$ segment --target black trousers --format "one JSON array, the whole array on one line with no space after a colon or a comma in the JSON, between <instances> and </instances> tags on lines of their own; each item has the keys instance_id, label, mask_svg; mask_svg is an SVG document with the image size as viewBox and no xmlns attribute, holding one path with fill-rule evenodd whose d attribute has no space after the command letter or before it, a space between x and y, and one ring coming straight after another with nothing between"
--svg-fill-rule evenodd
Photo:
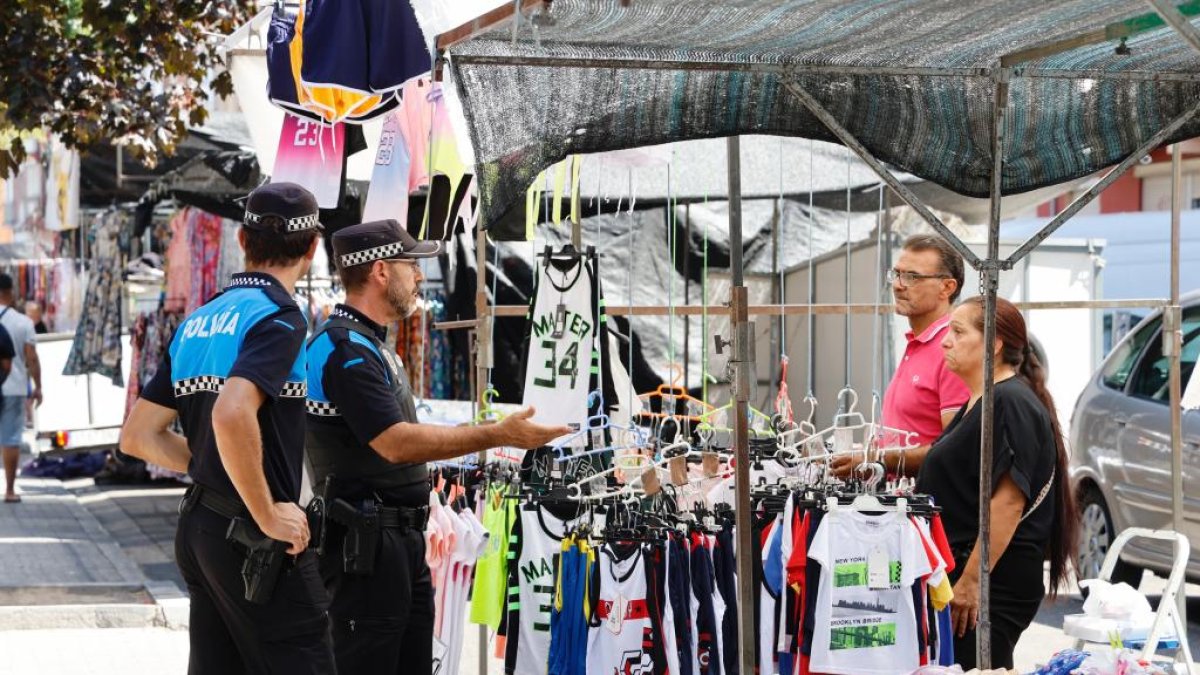
<instances>
[{"instance_id":1,"label":"black trousers","mask_svg":"<svg viewBox=\"0 0 1200 675\"><path fill-rule=\"evenodd\" d=\"M330 610L333 627L335 657L339 672L357 675L430 675L433 665L434 595L430 571L425 559L426 546L423 532L413 529L382 529L373 575L350 575L343 571L342 550L345 528L335 523L329 523L324 552L320 559L320 569L326 588L332 599Z\"/></svg>"},{"instance_id":2,"label":"black trousers","mask_svg":"<svg viewBox=\"0 0 1200 675\"><path fill-rule=\"evenodd\" d=\"M992 668L1013 668L1014 649L1021 635L1034 620L1045 594L1043 579L1043 554L1039 551L1014 547L1006 550L991 573L990 603ZM976 629L969 629L962 638L954 636L955 661L966 671L976 667ZM956 582L966 563L966 557L956 561L956 569L951 575L952 582Z\"/></svg>"},{"instance_id":3,"label":"black trousers","mask_svg":"<svg viewBox=\"0 0 1200 675\"><path fill-rule=\"evenodd\" d=\"M315 552L306 551L284 567L269 603L259 605L245 601L241 571L244 555L224 538L230 520L198 504L180 517L175 544L176 558L190 595L190 675L226 675L246 673L336 674L332 649L327 596L320 579Z\"/></svg>"}]
</instances>

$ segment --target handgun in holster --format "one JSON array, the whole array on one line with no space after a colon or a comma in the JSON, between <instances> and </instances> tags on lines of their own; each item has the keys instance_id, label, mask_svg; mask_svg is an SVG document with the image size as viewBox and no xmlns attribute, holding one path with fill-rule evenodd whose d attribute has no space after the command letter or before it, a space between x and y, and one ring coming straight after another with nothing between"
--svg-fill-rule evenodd
<instances>
[{"instance_id":1,"label":"handgun in holster","mask_svg":"<svg viewBox=\"0 0 1200 675\"><path fill-rule=\"evenodd\" d=\"M245 591L245 599L249 602L257 604L266 604L271 598L287 556L288 543L268 538L250 519L236 517L231 520L225 539L242 547L246 556L241 570Z\"/></svg>"},{"instance_id":2,"label":"handgun in holster","mask_svg":"<svg viewBox=\"0 0 1200 675\"><path fill-rule=\"evenodd\" d=\"M333 476L329 475L326 479L321 493L314 496L307 506L306 510L312 546L318 556L323 555L327 529L326 525L329 505L331 501Z\"/></svg>"},{"instance_id":3,"label":"handgun in holster","mask_svg":"<svg viewBox=\"0 0 1200 675\"><path fill-rule=\"evenodd\" d=\"M346 574L370 575L374 570L375 560L380 541L381 524L377 502L370 500L365 501L361 509L357 508L344 500L336 498L327 505L329 518L345 526L347 531L343 541L343 566Z\"/></svg>"}]
</instances>

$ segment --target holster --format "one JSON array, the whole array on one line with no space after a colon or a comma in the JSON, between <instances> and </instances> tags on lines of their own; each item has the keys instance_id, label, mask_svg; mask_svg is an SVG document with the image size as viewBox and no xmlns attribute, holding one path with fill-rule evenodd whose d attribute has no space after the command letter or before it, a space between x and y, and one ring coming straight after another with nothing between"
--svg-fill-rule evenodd
<instances>
[{"instance_id":1,"label":"holster","mask_svg":"<svg viewBox=\"0 0 1200 675\"><path fill-rule=\"evenodd\" d=\"M266 604L271 598L286 559L288 544L268 537L249 519L235 516L231 520L225 539L243 550L245 557L241 571L247 601L256 604Z\"/></svg>"},{"instance_id":2,"label":"holster","mask_svg":"<svg viewBox=\"0 0 1200 675\"><path fill-rule=\"evenodd\" d=\"M329 518L345 526L346 530L342 548L344 573L359 575L368 575L373 573L380 540L381 522L378 503L372 500L365 501L360 510L344 500L335 498L327 505Z\"/></svg>"}]
</instances>

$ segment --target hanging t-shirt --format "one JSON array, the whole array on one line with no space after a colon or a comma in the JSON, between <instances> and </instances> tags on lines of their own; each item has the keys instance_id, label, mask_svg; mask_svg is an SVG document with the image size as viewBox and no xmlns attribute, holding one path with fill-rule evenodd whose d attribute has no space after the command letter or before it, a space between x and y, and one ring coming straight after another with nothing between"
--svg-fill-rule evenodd
<instances>
[{"instance_id":1,"label":"hanging t-shirt","mask_svg":"<svg viewBox=\"0 0 1200 675\"><path fill-rule=\"evenodd\" d=\"M696 666L696 672L702 675L718 675L722 672L721 665L717 611L714 600L716 576L713 564L711 548L706 536L697 533L691 536L691 563L690 574L693 592L698 604L698 610L695 614L696 648L693 654Z\"/></svg>"},{"instance_id":2,"label":"hanging t-shirt","mask_svg":"<svg viewBox=\"0 0 1200 675\"><path fill-rule=\"evenodd\" d=\"M716 585L724 604L724 610L718 619L720 635L717 646L724 648L721 654L723 672L729 675L738 675L740 666L738 658L738 604L737 595L735 532L732 527L718 533L712 550Z\"/></svg>"},{"instance_id":3,"label":"hanging t-shirt","mask_svg":"<svg viewBox=\"0 0 1200 675\"><path fill-rule=\"evenodd\" d=\"M589 632L587 656L587 673L610 673L651 674L665 670L665 659L661 647L663 640L656 630L656 622L652 620L652 601L648 584L648 554L639 544L605 544L598 555L599 583L595 620Z\"/></svg>"},{"instance_id":4,"label":"hanging t-shirt","mask_svg":"<svg viewBox=\"0 0 1200 675\"><path fill-rule=\"evenodd\" d=\"M516 516L517 504L515 499L504 499L505 488L496 486L489 489L484 500L482 524L488 534L488 544L476 567L471 599L470 622L486 625L493 630L497 630L503 613L507 574L507 556L509 548L509 535Z\"/></svg>"},{"instance_id":5,"label":"hanging t-shirt","mask_svg":"<svg viewBox=\"0 0 1200 675\"><path fill-rule=\"evenodd\" d=\"M871 516L848 509L839 509L825 515L809 548L808 556L822 566L816 609L810 669L814 672L851 675L905 675L920 667L917 618L913 602L912 587L915 581L932 571L918 531L905 514L893 513Z\"/></svg>"},{"instance_id":6,"label":"hanging t-shirt","mask_svg":"<svg viewBox=\"0 0 1200 675\"><path fill-rule=\"evenodd\" d=\"M400 127L400 111L392 110L384 119L370 184L362 216L364 222L393 218L403 226L407 226L408 216L410 159L406 142Z\"/></svg>"}]
</instances>

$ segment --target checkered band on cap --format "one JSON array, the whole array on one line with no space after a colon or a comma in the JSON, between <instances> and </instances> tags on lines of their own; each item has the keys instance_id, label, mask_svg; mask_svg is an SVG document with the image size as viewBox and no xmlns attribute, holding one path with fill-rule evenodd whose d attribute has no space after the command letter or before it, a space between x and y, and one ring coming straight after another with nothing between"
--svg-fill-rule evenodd
<instances>
[{"instance_id":1,"label":"checkered band on cap","mask_svg":"<svg viewBox=\"0 0 1200 675\"><path fill-rule=\"evenodd\" d=\"M341 416L337 407L331 403L318 401L308 400L306 406L308 413L317 416L330 417Z\"/></svg>"},{"instance_id":2,"label":"checkered band on cap","mask_svg":"<svg viewBox=\"0 0 1200 675\"><path fill-rule=\"evenodd\" d=\"M206 392L219 393L224 385L225 378L214 376L198 376L177 381L174 384L174 392L176 397L182 397L201 392Z\"/></svg>"},{"instance_id":3,"label":"checkered band on cap","mask_svg":"<svg viewBox=\"0 0 1200 675\"><path fill-rule=\"evenodd\" d=\"M311 214L285 220L285 231L291 233L320 227L318 214ZM258 223L264 216L247 210L245 214L245 223Z\"/></svg>"},{"instance_id":4,"label":"checkered band on cap","mask_svg":"<svg viewBox=\"0 0 1200 675\"><path fill-rule=\"evenodd\" d=\"M341 256L340 263L342 267L348 267L371 262L376 260L392 258L404 252L403 244L395 242L368 249L348 254Z\"/></svg>"},{"instance_id":5,"label":"checkered band on cap","mask_svg":"<svg viewBox=\"0 0 1200 675\"><path fill-rule=\"evenodd\" d=\"M263 278L248 276L237 276L232 279L228 285L230 287L267 287L273 285L271 281Z\"/></svg>"}]
</instances>

